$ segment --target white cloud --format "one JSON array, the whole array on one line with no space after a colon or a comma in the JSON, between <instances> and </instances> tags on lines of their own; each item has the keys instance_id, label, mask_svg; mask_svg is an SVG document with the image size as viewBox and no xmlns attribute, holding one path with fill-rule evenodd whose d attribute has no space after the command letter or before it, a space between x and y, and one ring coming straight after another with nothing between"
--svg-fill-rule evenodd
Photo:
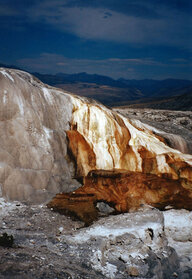
<instances>
[{"instance_id":1,"label":"white cloud","mask_svg":"<svg viewBox=\"0 0 192 279\"><path fill-rule=\"evenodd\" d=\"M138 44L157 44L182 45L186 44L186 40L188 39L189 26L187 20L183 18L183 14L175 11L173 14L169 11L162 10L163 16L157 19L132 16L102 8L80 7L64 7L60 1L55 1L54 4L50 2L43 3L33 7L28 13L30 20L40 22L44 22L62 31L69 32L74 34L82 38L96 40L102 40L122 42ZM111 14L107 18L106 14Z\"/></svg>"}]
</instances>

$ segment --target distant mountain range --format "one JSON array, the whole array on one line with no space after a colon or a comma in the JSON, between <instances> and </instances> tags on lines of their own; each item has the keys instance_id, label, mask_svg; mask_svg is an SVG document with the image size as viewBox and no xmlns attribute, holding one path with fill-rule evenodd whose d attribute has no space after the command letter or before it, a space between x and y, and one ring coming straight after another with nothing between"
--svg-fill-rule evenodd
<instances>
[{"instance_id":1,"label":"distant mountain range","mask_svg":"<svg viewBox=\"0 0 192 279\"><path fill-rule=\"evenodd\" d=\"M146 107L162 109L191 110L192 104L192 81L188 80L176 79L154 80L149 79L141 80L129 80L121 78L117 80L109 77L95 74L88 74L85 72L73 74L58 73L56 74L41 74L36 72L31 74L33 74L43 82L49 84L49 85L58 87L79 95L95 99L104 104L110 106L127 106ZM0 67L14 68L19 69L15 66L8 66L0 63Z\"/></svg>"},{"instance_id":2,"label":"distant mountain range","mask_svg":"<svg viewBox=\"0 0 192 279\"><path fill-rule=\"evenodd\" d=\"M138 107L141 102L141 106L149 106L147 107L162 109L166 107L168 109L176 109L187 110L191 109L192 104L192 100L191 96L192 92L192 81L188 80L173 79L157 80L152 80L148 79L142 80L127 80L122 78L117 80L112 79L112 78L100 75L92 75L82 72L84 73L72 74L67 74L59 73L55 75L49 75L36 73L32 73L44 82L54 86L56 86L77 94L95 99L109 106L131 105L133 107L136 102Z\"/></svg>"}]
</instances>

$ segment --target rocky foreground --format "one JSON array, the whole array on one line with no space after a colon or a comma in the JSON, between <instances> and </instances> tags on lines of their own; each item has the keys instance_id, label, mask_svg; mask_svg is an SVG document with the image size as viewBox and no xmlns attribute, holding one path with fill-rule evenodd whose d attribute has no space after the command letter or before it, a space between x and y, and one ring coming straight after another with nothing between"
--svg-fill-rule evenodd
<instances>
[{"instance_id":1,"label":"rocky foreground","mask_svg":"<svg viewBox=\"0 0 192 279\"><path fill-rule=\"evenodd\" d=\"M192 241L191 237L192 225L192 213L185 210L168 210L163 213L153 208L145 207L141 208L139 212L133 213L129 213L101 218L91 226L87 228L83 227L83 223L79 221L73 221L68 217L59 214L49 210L45 206L39 205L29 207L18 202L7 203L2 199L0 199L0 224L1 222L0 234L6 232L14 237L14 243L12 248L0 247L0 278L4 279L17 278L30 279L34 278L41 279L48 278L68 279L123 278L135 278L171 279L175 278L190 279L192 275Z\"/></svg>"}]
</instances>

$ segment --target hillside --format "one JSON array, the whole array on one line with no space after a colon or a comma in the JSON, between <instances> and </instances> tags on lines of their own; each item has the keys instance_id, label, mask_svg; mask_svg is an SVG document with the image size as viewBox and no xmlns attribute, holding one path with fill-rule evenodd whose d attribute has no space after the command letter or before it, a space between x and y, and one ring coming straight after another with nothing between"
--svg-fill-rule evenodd
<instances>
[{"instance_id":1,"label":"hillside","mask_svg":"<svg viewBox=\"0 0 192 279\"><path fill-rule=\"evenodd\" d=\"M192 81L186 80L171 79L161 80L131 80L121 79L115 80L111 78L105 76L97 75L91 75L86 73L72 74L67 74L45 75L37 73L34 73L34 75L44 82L53 86L56 86L82 96L93 98L106 105L111 106L127 105L132 104L146 102L146 101L151 103L151 108L156 108L152 106L161 99L165 99L169 98L173 96L177 96L185 94L189 94L192 90ZM181 108L179 105L168 108L169 109L188 110L187 109L184 104Z\"/></svg>"},{"instance_id":2,"label":"hillside","mask_svg":"<svg viewBox=\"0 0 192 279\"><path fill-rule=\"evenodd\" d=\"M132 104L129 103L131 102L123 102L118 105L126 106L132 108L147 108L158 109L173 110L192 111L192 89L190 89L190 92L183 94L167 98L155 99L151 99L147 101L143 100L140 100L140 102L132 102Z\"/></svg>"},{"instance_id":3,"label":"hillside","mask_svg":"<svg viewBox=\"0 0 192 279\"><path fill-rule=\"evenodd\" d=\"M122 106L141 107L145 107L161 109L182 110L191 110L191 103L192 81L188 80L175 79L155 80L148 79L142 80L130 80L121 78L116 80L106 76L95 74L88 74L85 72L72 74L59 73L55 74L50 74L32 73L40 80L45 83L65 90L81 96L94 99L110 107ZM1 67L13 68L14 69L20 69L16 66L0 64Z\"/></svg>"}]
</instances>

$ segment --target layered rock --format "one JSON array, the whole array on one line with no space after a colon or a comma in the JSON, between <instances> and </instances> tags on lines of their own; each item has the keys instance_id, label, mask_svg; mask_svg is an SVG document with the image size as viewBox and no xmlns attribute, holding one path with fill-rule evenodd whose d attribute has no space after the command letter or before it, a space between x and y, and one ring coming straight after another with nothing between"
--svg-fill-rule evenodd
<instances>
[{"instance_id":1,"label":"layered rock","mask_svg":"<svg viewBox=\"0 0 192 279\"><path fill-rule=\"evenodd\" d=\"M66 199L76 205L82 199L93 204L99 200L103 200L112 205L120 212L138 208L140 204L147 203L159 207L163 207L169 203L174 206L191 209L192 191L192 157L169 147L161 136L157 135L147 126L136 120L130 120L101 105L46 85L42 83L29 74L16 70L1 69L0 75L0 181L3 195L9 198L35 202L42 201L41 197L48 200L54 193L73 190L79 186L74 177L85 184L84 186L72 194L59 196L48 205L62 210L62 199L63 201L63 211L68 210L65 205Z\"/></svg>"}]
</instances>

